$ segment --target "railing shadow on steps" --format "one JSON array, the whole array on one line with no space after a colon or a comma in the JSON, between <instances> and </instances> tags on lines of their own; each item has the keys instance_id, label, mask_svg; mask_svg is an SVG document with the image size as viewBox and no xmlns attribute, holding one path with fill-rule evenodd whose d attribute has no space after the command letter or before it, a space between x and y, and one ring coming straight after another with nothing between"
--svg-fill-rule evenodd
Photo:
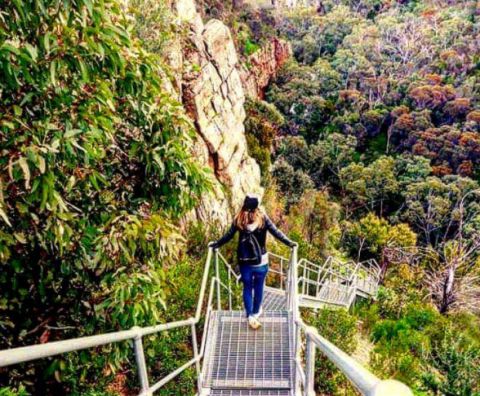
<instances>
[{"instance_id":1,"label":"railing shadow on steps","mask_svg":"<svg viewBox=\"0 0 480 396\"><path fill-rule=\"evenodd\" d=\"M139 396L149 396L190 367L196 366L198 394L202 392L202 375L201 362L204 356L209 318L214 306L214 297L217 311L222 309L221 295L223 290L228 293L228 309L232 310L233 306L232 282L239 283L240 277L219 251L209 248L204 268L198 302L194 316L187 319L148 327L134 327L129 330L17 348L0 351L0 367L16 364L128 340L133 340L133 345L139 381L141 389ZM305 324L301 319L299 309L297 248L293 248L289 260L271 253L271 257L278 260L277 268L272 267L270 271L274 276L278 277L277 288L285 292L287 299L287 308L293 315L295 334L294 344L295 348L296 384L295 395L313 396L315 353L317 349L327 356L335 365L349 379L362 395L371 396L402 396L413 395L408 387L396 381L382 381L356 362L349 356L318 334L316 329ZM183 327L191 327L192 359L152 385L150 383L143 348L143 337ZM204 331L200 343L197 334L197 327L201 321L205 317ZM220 262L226 273L226 283L222 282ZM302 356L303 336L306 347L306 354ZM214 265L213 270L214 274L210 277L212 258ZM210 282L207 300L205 300L209 277ZM304 357L305 363L301 362Z\"/></svg>"}]
</instances>

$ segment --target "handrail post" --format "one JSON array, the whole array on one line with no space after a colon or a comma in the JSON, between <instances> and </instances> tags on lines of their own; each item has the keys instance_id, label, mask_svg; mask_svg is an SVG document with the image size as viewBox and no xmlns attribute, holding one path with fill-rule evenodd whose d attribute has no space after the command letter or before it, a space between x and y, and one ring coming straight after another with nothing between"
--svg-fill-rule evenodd
<instances>
[{"instance_id":1,"label":"handrail post","mask_svg":"<svg viewBox=\"0 0 480 396\"><path fill-rule=\"evenodd\" d=\"M232 310L232 296L231 279L231 273L230 271L226 271L228 272L228 293L229 310Z\"/></svg>"},{"instance_id":2,"label":"handrail post","mask_svg":"<svg viewBox=\"0 0 480 396\"><path fill-rule=\"evenodd\" d=\"M215 275L218 281L217 284L217 309L221 311L221 298L220 281L219 262L219 256L218 249L215 249L214 252L215 273Z\"/></svg>"},{"instance_id":3,"label":"handrail post","mask_svg":"<svg viewBox=\"0 0 480 396\"><path fill-rule=\"evenodd\" d=\"M196 331L196 327L195 323L192 323L191 327L192 337L192 345L194 358L196 362L195 361L197 376L197 385L198 391L200 394L202 385L201 372L200 359L199 357L198 344Z\"/></svg>"},{"instance_id":4,"label":"handrail post","mask_svg":"<svg viewBox=\"0 0 480 396\"><path fill-rule=\"evenodd\" d=\"M297 259L298 255L298 246L293 246L291 253L289 269L288 300L287 298L288 307L291 312L294 325L294 335L293 343L294 341L295 360L299 362L301 354L300 348L301 344L301 336L299 327L296 324L299 317L298 287L297 277L298 265ZM295 387L296 394L300 395L300 382L298 376L296 376Z\"/></svg>"},{"instance_id":5,"label":"handrail post","mask_svg":"<svg viewBox=\"0 0 480 396\"><path fill-rule=\"evenodd\" d=\"M287 302L288 306L294 315L296 314L296 303L297 295L296 291L298 286L297 285L296 275L297 271L297 249L298 249L295 245L292 249L290 258L289 269L288 284L288 288L287 293L288 291Z\"/></svg>"},{"instance_id":6,"label":"handrail post","mask_svg":"<svg viewBox=\"0 0 480 396\"><path fill-rule=\"evenodd\" d=\"M307 332L306 337L306 366L304 390L304 396L315 396L314 386L315 364L315 357L316 347L310 335Z\"/></svg>"},{"instance_id":7,"label":"handrail post","mask_svg":"<svg viewBox=\"0 0 480 396\"><path fill-rule=\"evenodd\" d=\"M131 330L137 330L138 332L134 339L134 348L136 363L137 365L138 375L141 387L141 395L149 396L151 394L149 390L148 372L147 371L145 358L142 340L142 336L141 336L139 327L135 327Z\"/></svg>"}]
</instances>

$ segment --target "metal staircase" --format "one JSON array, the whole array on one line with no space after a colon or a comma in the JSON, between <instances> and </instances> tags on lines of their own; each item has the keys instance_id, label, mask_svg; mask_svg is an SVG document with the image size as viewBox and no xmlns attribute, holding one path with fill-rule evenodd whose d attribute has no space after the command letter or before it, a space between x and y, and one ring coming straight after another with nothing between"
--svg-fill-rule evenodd
<instances>
[{"instance_id":1,"label":"metal staircase","mask_svg":"<svg viewBox=\"0 0 480 396\"><path fill-rule=\"evenodd\" d=\"M317 264L305 259L301 259L298 264L299 272L299 302L300 306L312 308L344 308L349 309L358 297L371 298L375 298L378 290L380 280L381 268L374 259L357 263L351 261L347 262L342 262L337 259L329 256L322 264Z\"/></svg>"},{"instance_id":2,"label":"metal staircase","mask_svg":"<svg viewBox=\"0 0 480 396\"><path fill-rule=\"evenodd\" d=\"M395 381L382 381L357 363L349 356L322 337L315 329L305 324L300 315L300 306L317 308L326 307L349 307L357 297L374 297L377 291L380 272L377 264L373 262L357 263L342 263L330 257L320 266L307 260L297 261L297 251L295 247L288 259L270 253L270 266L261 319L263 327L255 332L248 327L238 296L240 278L220 252L209 249L205 265L195 317L180 321L105 334L0 351L0 367L127 340L133 340L140 390L139 395L146 396L152 394L191 366L195 366L197 373L197 390L191 391L199 396L301 396L314 396L315 354L317 350L325 354L352 383L362 395L374 396L400 396L413 395L407 386ZM143 349L142 337L182 327L191 327L192 359L154 384L150 384ZM204 332L200 341L197 335L197 329Z\"/></svg>"}]
</instances>

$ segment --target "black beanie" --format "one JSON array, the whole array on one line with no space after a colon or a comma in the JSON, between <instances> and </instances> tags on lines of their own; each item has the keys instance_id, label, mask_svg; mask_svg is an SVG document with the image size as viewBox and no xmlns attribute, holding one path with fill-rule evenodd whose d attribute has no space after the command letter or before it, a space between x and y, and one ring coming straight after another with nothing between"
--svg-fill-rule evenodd
<instances>
[{"instance_id":1,"label":"black beanie","mask_svg":"<svg viewBox=\"0 0 480 396\"><path fill-rule=\"evenodd\" d=\"M247 195L245 198L243 205L243 209L245 210L252 211L258 208L259 204L259 201L257 197Z\"/></svg>"}]
</instances>

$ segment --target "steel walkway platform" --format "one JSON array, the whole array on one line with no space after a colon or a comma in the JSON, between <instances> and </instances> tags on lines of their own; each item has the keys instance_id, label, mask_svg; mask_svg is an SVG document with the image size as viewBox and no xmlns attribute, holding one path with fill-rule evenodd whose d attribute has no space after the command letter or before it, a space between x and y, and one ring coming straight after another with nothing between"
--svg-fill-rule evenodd
<instances>
[{"instance_id":1,"label":"steel walkway platform","mask_svg":"<svg viewBox=\"0 0 480 396\"><path fill-rule=\"evenodd\" d=\"M256 331L249 328L244 313L240 311L212 311L208 330L202 388L212 390L211 395L290 395L294 382L294 374L293 359L294 355L293 340L293 326L290 313L286 311L264 311L261 317L262 328ZM254 391L258 393L247 393Z\"/></svg>"},{"instance_id":2,"label":"steel walkway platform","mask_svg":"<svg viewBox=\"0 0 480 396\"><path fill-rule=\"evenodd\" d=\"M282 290L269 287L265 287L264 296L262 306L265 311L270 311L287 310L287 299L286 292Z\"/></svg>"},{"instance_id":3,"label":"steel walkway platform","mask_svg":"<svg viewBox=\"0 0 480 396\"><path fill-rule=\"evenodd\" d=\"M211 396L291 396L290 390L232 390L234 389L228 390L212 390L210 393Z\"/></svg>"}]
</instances>

